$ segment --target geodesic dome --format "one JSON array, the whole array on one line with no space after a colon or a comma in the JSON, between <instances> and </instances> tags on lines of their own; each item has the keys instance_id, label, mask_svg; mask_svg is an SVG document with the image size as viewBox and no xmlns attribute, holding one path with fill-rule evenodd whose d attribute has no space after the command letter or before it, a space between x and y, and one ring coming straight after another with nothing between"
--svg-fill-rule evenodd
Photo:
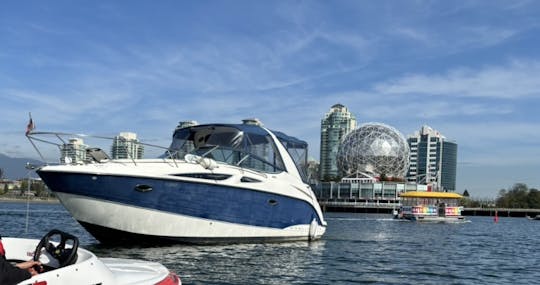
<instances>
[{"instance_id":1,"label":"geodesic dome","mask_svg":"<svg viewBox=\"0 0 540 285\"><path fill-rule=\"evenodd\" d=\"M409 147L407 142L401 133L393 127L380 123L367 123L354 130L344 137L339 148L337 156L337 163L338 167L345 175L349 175L357 173L365 173L370 175L379 176L383 174L390 177L404 177L409 165Z\"/></svg>"}]
</instances>

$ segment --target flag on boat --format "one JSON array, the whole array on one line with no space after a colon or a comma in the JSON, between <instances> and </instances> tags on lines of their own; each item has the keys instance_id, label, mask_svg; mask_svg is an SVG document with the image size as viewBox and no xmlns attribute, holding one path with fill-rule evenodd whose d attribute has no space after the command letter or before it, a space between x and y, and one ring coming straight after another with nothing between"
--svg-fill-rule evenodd
<instances>
[{"instance_id":1,"label":"flag on boat","mask_svg":"<svg viewBox=\"0 0 540 285\"><path fill-rule=\"evenodd\" d=\"M34 129L35 129L35 125L31 116L30 114L29 122L27 126L25 134L28 135L29 135L30 132Z\"/></svg>"}]
</instances>

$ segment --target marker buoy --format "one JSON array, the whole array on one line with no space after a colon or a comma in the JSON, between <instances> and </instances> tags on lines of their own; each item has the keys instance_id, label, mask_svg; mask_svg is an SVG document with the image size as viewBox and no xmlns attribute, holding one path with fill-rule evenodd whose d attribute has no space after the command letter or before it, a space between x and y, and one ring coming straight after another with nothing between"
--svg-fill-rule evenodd
<instances>
[{"instance_id":1,"label":"marker buoy","mask_svg":"<svg viewBox=\"0 0 540 285\"><path fill-rule=\"evenodd\" d=\"M497 223L499 219L498 217L498 213L499 212L495 211L494 220L495 223Z\"/></svg>"}]
</instances>

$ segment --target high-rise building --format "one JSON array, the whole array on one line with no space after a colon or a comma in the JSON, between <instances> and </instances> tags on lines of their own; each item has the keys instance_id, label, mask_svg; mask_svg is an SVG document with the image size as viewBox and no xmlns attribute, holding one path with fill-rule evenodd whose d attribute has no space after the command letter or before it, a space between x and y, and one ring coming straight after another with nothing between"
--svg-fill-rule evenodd
<instances>
[{"instance_id":1,"label":"high-rise building","mask_svg":"<svg viewBox=\"0 0 540 285\"><path fill-rule=\"evenodd\" d=\"M139 159L143 157L144 149L143 145L139 143L136 133L126 132L122 132L114 138L111 150L112 158L115 159Z\"/></svg>"},{"instance_id":2,"label":"high-rise building","mask_svg":"<svg viewBox=\"0 0 540 285\"><path fill-rule=\"evenodd\" d=\"M430 185L438 191L455 191L457 162L457 143L448 140L437 131L428 126L424 125L420 130L409 136L407 140L409 144L410 152L410 160L409 169L407 173L407 180L410 182L423 183Z\"/></svg>"},{"instance_id":3,"label":"high-rise building","mask_svg":"<svg viewBox=\"0 0 540 285\"><path fill-rule=\"evenodd\" d=\"M329 181L338 179L340 174L337 164L337 155L340 144L343 138L356 127L356 119L354 115L348 111L346 107L340 104L334 104L330 110L321 121L321 131L320 154L320 177L321 181Z\"/></svg>"},{"instance_id":4,"label":"high-rise building","mask_svg":"<svg viewBox=\"0 0 540 285\"><path fill-rule=\"evenodd\" d=\"M60 159L61 163L68 163L66 164L75 163L83 163L86 159L86 150L89 146L85 145L83 139L77 138L71 138L67 144L63 144L61 148L61 157Z\"/></svg>"}]
</instances>

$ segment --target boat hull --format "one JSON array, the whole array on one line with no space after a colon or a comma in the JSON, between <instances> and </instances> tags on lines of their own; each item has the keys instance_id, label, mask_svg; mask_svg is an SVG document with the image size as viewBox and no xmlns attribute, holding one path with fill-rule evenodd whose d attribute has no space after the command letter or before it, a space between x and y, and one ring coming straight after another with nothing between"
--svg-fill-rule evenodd
<instances>
[{"instance_id":1,"label":"boat hull","mask_svg":"<svg viewBox=\"0 0 540 285\"><path fill-rule=\"evenodd\" d=\"M37 172L74 218L102 243L176 242L195 243L242 242L257 241L283 241L317 239L324 233L325 228L312 205L304 200L268 192L211 183L198 183L173 179L157 179L153 178L47 171L41 170Z\"/></svg>"},{"instance_id":2,"label":"boat hull","mask_svg":"<svg viewBox=\"0 0 540 285\"><path fill-rule=\"evenodd\" d=\"M439 216L402 216L401 219L425 223L460 223L467 222L467 220L462 216L443 217Z\"/></svg>"}]
</instances>

